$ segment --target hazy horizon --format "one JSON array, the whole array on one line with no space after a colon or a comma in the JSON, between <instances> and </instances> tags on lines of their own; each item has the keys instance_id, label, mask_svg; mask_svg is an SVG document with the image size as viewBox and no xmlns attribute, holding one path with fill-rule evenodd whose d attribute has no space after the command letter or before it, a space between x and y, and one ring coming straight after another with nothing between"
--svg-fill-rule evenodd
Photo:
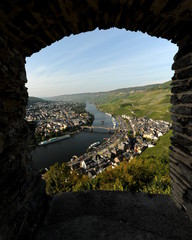
<instances>
[{"instance_id":1,"label":"hazy horizon","mask_svg":"<svg viewBox=\"0 0 192 240\"><path fill-rule=\"evenodd\" d=\"M54 97L65 96L85 94L101 93L109 92L118 90L132 88L141 87L148 86L156 84L162 84L170 81L171 79L170 80L163 82L157 83L153 83L144 85L127 87L122 88L112 89L107 91L103 91L87 92L74 93L68 94L64 94L49 96L39 96L29 95L29 97L45 98L50 98Z\"/></svg>"},{"instance_id":2,"label":"hazy horizon","mask_svg":"<svg viewBox=\"0 0 192 240\"><path fill-rule=\"evenodd\" d=\"M177 46L164 39L149 36L140 32L131 32L114 28L107 30L96 30L91 32L83 33L66 37L50 46L43 49L39 52L32 55L32 57L26 59L26 69L28 82L25 86L28 88L29 96L40 97L50 97L62 95L112 91L118 89L162 83L169 81L172 77L174 73L171 69L173 58L177 51Z\"/></svg>"}]
</instances>

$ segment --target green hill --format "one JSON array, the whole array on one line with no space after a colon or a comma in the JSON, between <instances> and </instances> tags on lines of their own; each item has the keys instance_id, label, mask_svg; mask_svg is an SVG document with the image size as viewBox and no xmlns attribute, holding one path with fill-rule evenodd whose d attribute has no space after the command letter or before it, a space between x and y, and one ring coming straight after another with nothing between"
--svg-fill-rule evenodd
<instances>
[{"instance_id":1,"label":"green hill","mask_svg":"<svg viewBox=\"0 0 192 240\"><path fill-rule=\"evenodd\" d=\"M48 102L46 100L39 98L31 96L28 98L28 105L39 102Z\"/></svg>"},{"instance_id":2,"label":"green hill","mask_svg":"<svg viewBox=\"0 0 192 240\"><path fill-rule=\"evenodd\" d=\"M63 95L47 98L45 100L60 101L66 101L87 102L94 103L98 106L100 110L107 112L113 113L115 115L119 115L123 114L135 116L140 117L145 116L149 118L163 120L167 121L171 121L170 113L171 103L170 105L171 87L171 80L162 84L155 84L143 86L126 88L119 89L106 92L85 93L68 95Z\"/></svg>"},{"instance_id":3,"label":"green hill","mask_svg":"<svg viewBox=\"0 0 192 240\"><path fill-rule=\"evenodd\" d=\"M155 160L157 161L163 157L166 159L169 159L169 151L170 153L169 146L171 145L171 141L170 139L172 136L172 131L170 130L169 132L164 135L160 137L156 145L152 148L148 148L136 159L151 160Z\"/></svg>"},{"instance_id":4,"label":"green hill","mask_svg":"<svg viewBox=\"0 0 192 240\"><path fill-rule=\"evenodd\" d=\"M160 85L154 85L149 88L137 89L130 91L132 92L127 92L123 91L118 93L109 95L107 98L99 99L96 102L100 110L107 112L113 113L115 115L119 115L123 114L140 117L144 116L149 118L163 120L167 121L171 121L170 112L171 105L170 102L171 90L170 81Z\"/></svg>"},{"instance_id":5,"label":"green hill","mask_svg":"<svg viewBox=\"0 0 192 240\"><path fill-rule=\"evenodd\" d=\"M89 101L87 102L109 101L107 100L112 98L110 97L119 96L123 96L128 94L131 92L138 92L151 90L164 89L170 89L170 82L172 81L167 82L162 84L155 84L143 86L135 87L133 87L118 89L105 92L101 92L85 93L76 94L62 95L51 97L43 98L47 100L58 101L73 101L84 102Z\"/></svg>"}]
</instances>

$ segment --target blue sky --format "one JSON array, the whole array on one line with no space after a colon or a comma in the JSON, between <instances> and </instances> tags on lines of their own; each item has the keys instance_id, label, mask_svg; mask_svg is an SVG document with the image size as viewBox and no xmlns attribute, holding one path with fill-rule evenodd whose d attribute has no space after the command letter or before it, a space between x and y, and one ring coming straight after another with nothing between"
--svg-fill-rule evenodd
<instances>
[{"instance_id":1,"label":"blue sky","mask_svg":"<svg viewBox=\"0 0 192 240\"><path fill-rule=\"evenodd\" d=\"M161 83L170 80L173 75L171 68L173 62L173 58L177 51L177 46L166 40L154 37L138 32L137 33L114 28L109 30L97 30L90 32L73 35L66 37L26 59L26 68L28 81L27 86L30 96L42 97L78 93L89 92L106 91L121 88L151 84L156 83Z\"/></svg>"}]
</instances>

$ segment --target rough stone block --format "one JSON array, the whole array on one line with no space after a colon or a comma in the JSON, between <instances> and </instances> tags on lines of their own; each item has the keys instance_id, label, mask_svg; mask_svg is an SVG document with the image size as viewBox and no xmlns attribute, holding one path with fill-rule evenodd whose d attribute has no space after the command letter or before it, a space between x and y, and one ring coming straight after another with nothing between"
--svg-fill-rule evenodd
<instances>
[{"instance_id":1,"label":"rough stone block","mask_svg":"<svg viewBox=\"0 0 192 240\"><path fill-rule=\"evenodd\" d=\"M188 54L190 55L185 56L174 62L172 66L172 70L176 70L184 68L189 66L192 65L192 54Z\"/></svg>"}]
</instances>

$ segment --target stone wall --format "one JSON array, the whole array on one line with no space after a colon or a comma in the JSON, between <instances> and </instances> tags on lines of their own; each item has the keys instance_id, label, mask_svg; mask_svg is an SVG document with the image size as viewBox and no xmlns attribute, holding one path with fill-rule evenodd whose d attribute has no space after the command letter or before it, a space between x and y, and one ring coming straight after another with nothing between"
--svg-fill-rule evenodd
<instances>
[{"instance_id":1,"label":"stone wall","mask_svg":"<svg viewBox=\"0 0 192 240\"><path fill-rule=\"evenodd\" d=\"M188 30L191 26L191 17L192 7L191 0L174 1L172 0L100 0L56 0L52 1L48 0L30 0L26 1L18 0L0 0L0 27L2 36L6 35L11 40L18 46L25 56L29 56L54 42L72 34L77 34L82 32L91 31L97 28L102 29L108 29L112 27L134 31L138 31L145 32L152 36L161 37L170 40L175 43L181 41L187 35L192 37L192 32Z\"/></svg>"},{"instance_id":2,"label":"stone wall","mask_svg":"<svg viewBox=\"0 0 192 240\"><path fill-rule=\"evenodd\" d=\"M172 190L172 196L175 201L179 207L184 208L192 220L192 47L188 44L180 46L179 51L175 57L175 61L172 68L175 72L172 83L172 94L171 102L173 105L171 110L172 114L173 126L173 136L171 140L172 142L170 158L170 171Z\"/></svg>"},{"instance_id":3,"label":"stone wall","mask_svg":"<svg viewBox=\"0 0 192 240\"><path fill-rule=\"evenodd\" d=\"M27 99L25 64L25 57L29 56L45 47L66 36L96 29L108 29L112 27L129 30L145 32L152 36L165 38L180 46L173 65L175 72L172 89L173 95L171 100L172 104L173 133L170 160L170 173L172 181L172 196L178 206L185 209L188 214L192 219L192 92L192 47L191 43L192 35L191 27L192 23L192 7L191 0L184 0L180 1L166 0L84 0L77 1L71 0L57 0L53 1L47 0L30 0L26 1L20 0L0 0L0 27L1 31L0 40L0 172L1 176L0 183L0 239L28 239L36 225L44 209L44 201L46 202L43 183L33 167L28 146L30 135L30 129L24 119Z\"/></svg>"},{"instance_id":4,"label":"stone wall","mask_svg":"<svg viewBox=\"0 0 192 240\"><path fill-rule=\"evenodd\" d=\"M32 162L28 144L30 136L30 129L24 119L25 115L27 99L27 90L25 87L26 79L25 66L25 58L18 52L16 47L6 41L0 36L0 110L0 190L0 239L24 239L22 238L29 239L33 231L44 208L43 205L45 202L44 185L41 181L40 176L35 171Z\"/></svg>"}]
</instances>

